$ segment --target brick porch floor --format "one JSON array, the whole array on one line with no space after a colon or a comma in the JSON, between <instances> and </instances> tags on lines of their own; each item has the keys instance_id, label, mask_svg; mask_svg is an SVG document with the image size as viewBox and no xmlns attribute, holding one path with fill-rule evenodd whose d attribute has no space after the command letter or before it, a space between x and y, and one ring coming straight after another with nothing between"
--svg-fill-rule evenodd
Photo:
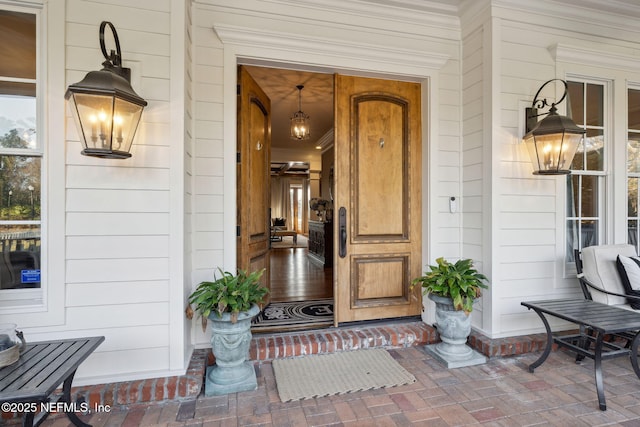
<instances>
[{"instance_id":1,"label":"brick porch floor","mask_svg":"<svg viewBox=\"0 0 640 427\"><path fill-rule=\"evenodd\" d=\"M106 412L83 415L83 419L95 426L188 426L192 427L239 426L459 426L472 425L503 426L640 426L640 381L635 375L627 358L604 361L603 368L608 409L604 413L598 409L592 361L576 364L573 356L563 351L555 351L535 373L529 373L526 367L538 357L539 352L507 357L494 357L483 365L446 370L425 352L422 345L388 350L390 354L418 379L415 384L287 403L279 401L271 360L255 362L259 388L255 391L219 396L167 401L150 404L119 405ZM57 416L45 422L45 426L64 427L70 425L65 417Z\"/></svg>"},{"instance_id":2,"label":"brick porch floor","mask_svg":"<svg viewBox=\"0 0 640 427\"><path fill-rule=\"evenodd\" d=\"M402 320L380 323L366 323L344 327L285 333L254 334L250 351L250 358L256 362L257 369L270 369L270 361L275 358L353 350L363 348L382 347L393 350L399 350L417 347L437 342L438 336L434 328L417 319ZM184 412L188 401L195 403L201 393L205 365L215 363L209 350L195 350L187 373L183 376L151 379L73 388L74 397L81 397L92 406L103 405L120 409L135 408L142 404L157 403L163 408L171 408L176 404L181 404ZM468 340L471 346L491 358L513 356L540 351L544 346L544 334L493 340L474 332ZM64 425L67 419L57 420ZM153 411L151 406L144 411ZM5 419L10 414L3 414Z\"/></svg>"},{"instance_id":3,"label":"brick porch floor","mask_svg":"<svg viewBox=\"0 0 640 427\"><path fill-rule=\"evenodd\" d=\"M352 326L285 333L254 334L250 349L250 359L259 362L270 361L277 358L328 353L378 347L393 349L404 348L435 343L439 340L436 329L415 318L381 323L366 323ZM81 396L92 405L124 405L168 400L193 398L200 394L205 367L216 363L210 350L195 350L186 374L179 377L158 378L73 388L74 396ZM493 340L473 331L468 343L478 351L490 357L506 357L544 349L544 334Z\"/></svg>"}]
</instances>

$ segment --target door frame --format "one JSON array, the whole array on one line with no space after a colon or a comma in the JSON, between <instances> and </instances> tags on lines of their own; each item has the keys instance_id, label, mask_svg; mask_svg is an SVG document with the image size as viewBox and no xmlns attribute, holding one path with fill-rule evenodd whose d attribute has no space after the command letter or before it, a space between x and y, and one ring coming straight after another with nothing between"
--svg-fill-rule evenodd
<instances>
[{"instance_id":1,"label":"door frame","mask_svg":"<svg viewBox=\"0 0 640 427\"><path fill-rule=\"evenodd\" d=\"M422 266L426 265L433 252L432 243L426 236L437 234L432 220L431 206L435 206L437 193L432 185L437 182L436 175L438 156L437 147L429 142L438 140L438 118L436 113L439 102L438 91L440 70L449 59L448 55L420 51L415 55L407 55L406 60L391 63L380 61L369 51L365 56L360 45L342 39L341 56L313 53L322 51L313 40L308 40L307 46L299 37L294 44L286 34L279 35L271 32L261 33L260 29L214 24L214 30L224 46L223 65L223 101L224 109L223 128L224 140L223 153L225 182L224 186L223 207L224 230L223 239L225 269L236 270L236 183L237 91L237 65L252 65L275 68L285 68L304 71L341 73L365 77L375 77L421 83L422 113L422 224ZM382 59L393 50L381 48L376 54ZM431 321L423 311L423 321Z\"/></svg>"}]
</instances>

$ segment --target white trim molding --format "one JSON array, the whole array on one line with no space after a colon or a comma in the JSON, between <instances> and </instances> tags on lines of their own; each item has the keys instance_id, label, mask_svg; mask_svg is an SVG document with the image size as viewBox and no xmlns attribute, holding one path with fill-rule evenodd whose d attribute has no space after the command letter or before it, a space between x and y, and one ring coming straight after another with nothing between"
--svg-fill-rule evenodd
<instances>
[{"instance_id":1,"label":"white trim molding","mask_svg":"<svg viewBox=\"0 0 640 427\"><path fill-rule=\"evenodd\" d=\"M597 66L610 69L612 68L627 71L638 72L640 69L640 58L636 56L627 55L565 44L559 43L549 47L548 49L553 59L557 62L566 62L592 66Z\"/></svg>"},{"instance_id":2,"label":"white trim molding","mask_svg":"<svg viewBox=\"0 0 640 427\"><path fill-rule=\"evenodd\" d=\"M276 32L258 29L215 23L214 30L224 45L252 46L250 47L293 52L306 51L325 58L333 58L332 63L340 63L347 59L351 62L357 63L363 61L387 64L394 68L400 65L408 71L407 75L421 75L425 73L410 70L440 70L450 58L450 55L434 52L427 52L420 49L402 48L383 46L376 44L368 44L346 40L342 40L299 34ZM420 46L419 42L413 45ZM350 69L354 67L346 66Z\"/></svg>"}]
</instances>

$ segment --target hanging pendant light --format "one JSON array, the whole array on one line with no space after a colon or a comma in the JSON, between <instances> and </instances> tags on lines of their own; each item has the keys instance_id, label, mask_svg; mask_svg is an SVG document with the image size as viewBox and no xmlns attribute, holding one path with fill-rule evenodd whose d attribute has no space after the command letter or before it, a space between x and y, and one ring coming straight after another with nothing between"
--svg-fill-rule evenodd
<instances>
[{"instance_id":1,"label":"hanging pendant light","mask_svg":"<svg viewBox=\"0 0 640 427\"><path fill-rule=\"evenodd\" d=\"M298 111L294 114L290 120L290 126L291 131L290 132L291 138L299 140L305 140L310 138L309 116L301 110L301 90L305 87L302 85L298 85L297 88L299 92L299 106Z\"/></svg>"},{"instance_id":2,"label":"hanging pendant light","mask_svg":"<svg viewBox=\"0 0 640 427\"><path fill-rule=\"evenodd\" d=\"M71 102L71 108L81 140L83 147L81 154L96 157L122 159L131 157L130 150L134 136L141 118L142 112L147 103L144 99L137 95L130 84L131 69L122 67L122 59L118 35L113 24L107 21L103 21L100 26L99 36L101 49L105 59L102 70L89 72L82 81L69 86L64 98ZM112 31L117 51L112 51L107 55L104 39L104 31L107 24Z\"/></svg>"}]
</instances>

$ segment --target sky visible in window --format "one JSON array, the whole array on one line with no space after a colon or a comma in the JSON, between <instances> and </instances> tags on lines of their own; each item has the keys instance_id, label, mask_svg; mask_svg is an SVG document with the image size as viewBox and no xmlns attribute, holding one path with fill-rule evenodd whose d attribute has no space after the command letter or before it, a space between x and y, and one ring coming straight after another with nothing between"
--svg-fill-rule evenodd
<instances>
[{"instance_id":1,"label":"sky visible in window","mask_svg":"<svg viewBox=\"0 0 640 427\"><path fill-rule=\"evenodd\" d=\"M0 95L0 137L5 136L11 129L17 129L19 134L25 139L29 140L29 142L35 144L36 114L36 99L32 97L5 95Z\"/></svg>"}]
</instances>

